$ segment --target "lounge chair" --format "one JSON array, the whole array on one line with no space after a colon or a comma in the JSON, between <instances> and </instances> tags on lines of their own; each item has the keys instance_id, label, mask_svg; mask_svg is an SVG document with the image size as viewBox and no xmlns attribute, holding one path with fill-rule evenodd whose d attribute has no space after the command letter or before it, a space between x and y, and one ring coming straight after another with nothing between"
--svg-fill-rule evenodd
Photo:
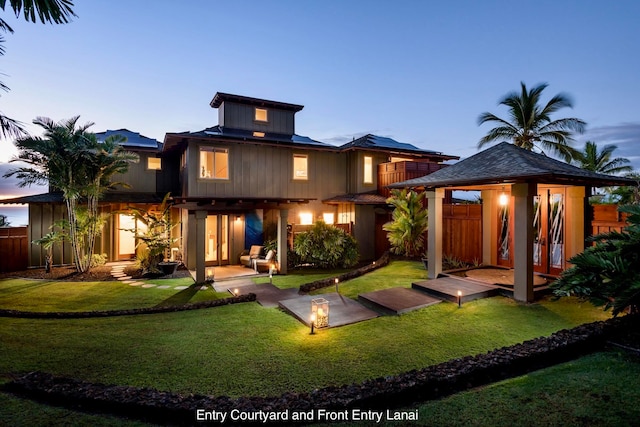
<instances>
[{"instance_id":1,"label":"lounge chair","mask_svg":"<svg viewBox=\"0 0 640 427\"><path fill-rule=\"evenodd\" d=\"M254 269L257 272L268 270L272 264L275 264L275 250L269 250L267 254L264 258L257 258L253 259Z\"/></svg>"},{"instance_id":2,"label":"lounge chair","mask_svg":"<svg viewBox=\"0 0 640 427\"><path fill-rule=\"evenodd\" d=\"M246 267L253 267L252 260L259 258L262 254L265 246L256 245L252 245L249 250L245 250L241 253L239 258L240 264Z\"/></svg>"}]
</instances>

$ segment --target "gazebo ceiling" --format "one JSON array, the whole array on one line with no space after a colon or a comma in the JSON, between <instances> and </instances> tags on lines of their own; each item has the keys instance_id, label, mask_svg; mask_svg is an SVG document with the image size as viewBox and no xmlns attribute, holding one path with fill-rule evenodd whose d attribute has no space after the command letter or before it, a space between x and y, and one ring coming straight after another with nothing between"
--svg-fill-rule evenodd
<instances>
[{"instance_id":1,"label":"gazebo ceiling","mask_svg":"<svg viewBox=\"0 0 640 427\"><path fill-rule=\"evenodd\" d=\"M582 169L537 153L526 150L509 143L502 142L446 168L441 169L426 176L392 184L387 187L394 188L416 187L427 188L457 188L472 189L477 186L498 185L529 182L544 184L552 184L586 186L594 187L603 186L616 186L635 185L635 181L630 179L596 173Z\"/></svg>"}]
</instances>

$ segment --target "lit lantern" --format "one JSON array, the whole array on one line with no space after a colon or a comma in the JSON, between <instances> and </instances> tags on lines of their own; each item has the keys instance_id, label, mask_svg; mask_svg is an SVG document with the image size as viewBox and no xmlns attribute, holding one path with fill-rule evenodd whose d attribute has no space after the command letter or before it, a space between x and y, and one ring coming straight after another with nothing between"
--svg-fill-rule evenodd
<instances>
[{"instance_id":1,"label":"lit lantern","mask_svg":"<svg viewBox=\"0 0 640 427\"><path fill-rule=\"evenodd\" d=\"M311 318L316 320L312 323L314 323L316 328L320 328L329 326L329 301L323 298L316 298L311 300Z\"/></svg>"},{"instance_id":2,"label":"lit lantern","mask_svg":"<svg viewBox=\"0 0 640 427\"><path fill-rule=\"evenodd\" d=\"M214 281L214 267L210 267L206 268L206 279L205 279L207 283L213 283Z\"/></svg>"}]
</instances>

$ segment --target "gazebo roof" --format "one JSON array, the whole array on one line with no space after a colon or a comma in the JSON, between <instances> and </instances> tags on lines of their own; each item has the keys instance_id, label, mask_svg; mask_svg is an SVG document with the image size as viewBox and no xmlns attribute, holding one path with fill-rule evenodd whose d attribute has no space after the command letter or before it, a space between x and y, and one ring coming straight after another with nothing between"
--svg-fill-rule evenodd
<instances>
[{"instance_id":1,"label":"gazebo roof","mask_svg":"<svg viewBox=\"0 0 640 427\"><path fill-rule=\"evenodd\" d=\"M548 184L583 185L595 187L600 186L615 186L634 185L635 181L625 178L588 171L531 151L526 150L506 142L502 142L446 168L441 169L429 175L388 185L392 188L417 187L431 188L448 187L459 187L479 185L532 182Z\"/></svg>"}]
</instances>

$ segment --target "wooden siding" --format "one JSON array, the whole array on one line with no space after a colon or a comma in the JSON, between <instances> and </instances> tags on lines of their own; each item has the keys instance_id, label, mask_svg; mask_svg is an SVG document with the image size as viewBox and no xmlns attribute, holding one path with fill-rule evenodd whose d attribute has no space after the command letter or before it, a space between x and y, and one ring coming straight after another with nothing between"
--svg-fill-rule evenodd
<instances>
[{"instance_id":1,"label":"wooden siding","mask_svg":"<svg viewBox=\"0 0 640 427\"><path fill-rule=\"evenodd\" d=\"M7 227L5 228L0 228L0 272L9 272L23 270L27 268L28 264L28 232L27 227Z\"/></svg>"},{"instance_id":2,"label":"wooden siding","mask_svg":"<svg viewBox=\"0 0 640 427\"><path fill-rule=\"evenodd\" d=\"M376 152L359 151L349 152L347 160L346 178L348 187L347 189L347 193L360 193L374 191L376 190L379 177L376 172L379 164L387 162L388 158L388 154L383 154ZM364 183L364 156L371 156L373 162L372 167L373 183L369 184Z\"/></svg>"},{"instance_id":3,"label":"wooden siding","mask_svg":"<svg viewBox=\"0 0 640 427\"><path fill-rule=\"evenodd\" d=\"M461 205L443 204L443 256L452 256L458 259L469 263L482 262L482 205L478 204Z\"/></svg>"},{"instance_id":4,"label":"wooden siding","mask_svg":"<svg viewBox=\"0 0 640 427\"><path fill-rule=\"evenodd\" d=\"M626 220L628 215L618 212L618 205L591 205L591 234L594 235L614 231L620 231L627 225Z\"/></svg>"},{"instance_id":5,"label":"wooden siding","mask_svg":"<svg viewBox=\"0 0 640 427\"><path fill-rule=\"evenodd\" d=\"M322 200L346 192L344 179L345 159L336 152L299 149L289 147L276 147L253 144L219 144L214 146L229 149L229 180L204 179L199 177L199 148L208 146L194 144L189 147L187 167L188 173L187 197L278 198L305 198ZM293 180L293 154L308 154L308 180Z\"/></svg>"},{"instance_id":6,"label":"wooden siding","mask_svg":"<svg viewBox=\"0 0 640 427\"><path fill-rule=\"evenodd\" d=\"M29 245L29 266L45 266L45 260L46 252L41 246L30 242L32 242L40 239L45 235L52 231L53 224L61 220L67 220L67 215L66 206L63 204L29 204L29 235L28 239ZM69 243L62 243L60 244L55 244L52 249L52 261L53 265L70 264L73 262L71 247Z\"/></svg>"},{"instance_id":7,"label":"wooden siding","mask_svg":"<svg viewBox=\"0 0 640 427\"><path fill-rule=\"evenodd\" d=\"M290 135L294 135L294 112L275 109L268 107L257 107L266 109L268 112L268 122L255 121L255 106L236 103L225 101L219 109L219 125L229 128L236 129L276 133Z\"/></svg>"},{"instance_id":8,"label":"wooden siding","mask_svg":"<svg viewBox=\"0 0 640 427\"><path fill-rule=\"evenodd\" d=\"M424 176L434 172L447 166L448 165L430 162L408 161L402 161L400 162L383 163L378 165L378 179L377 184L378 192L386 197L390 196L390 189L386 188L390 184Z\"/></svg>"},{"instance_id":9,"label":"wooden siding","mask_svg":"<svg viewBox=\"0 0 640 427\"><path fill-rule=\"evenodd\" d=\"M129 184L129 187L118 186L118 191L139 192L156 192L156 183L157 175L163 173L165 166L165 159L162 159L162 166L163 170L151 170L147 169L147 159L150 157L156 157L156 153L148 152L138 152L140 159L138 163L131 163L127 172L123 174L117 174L112 177L112 182L121 182Z\"/></svg>"}]
</instances>

